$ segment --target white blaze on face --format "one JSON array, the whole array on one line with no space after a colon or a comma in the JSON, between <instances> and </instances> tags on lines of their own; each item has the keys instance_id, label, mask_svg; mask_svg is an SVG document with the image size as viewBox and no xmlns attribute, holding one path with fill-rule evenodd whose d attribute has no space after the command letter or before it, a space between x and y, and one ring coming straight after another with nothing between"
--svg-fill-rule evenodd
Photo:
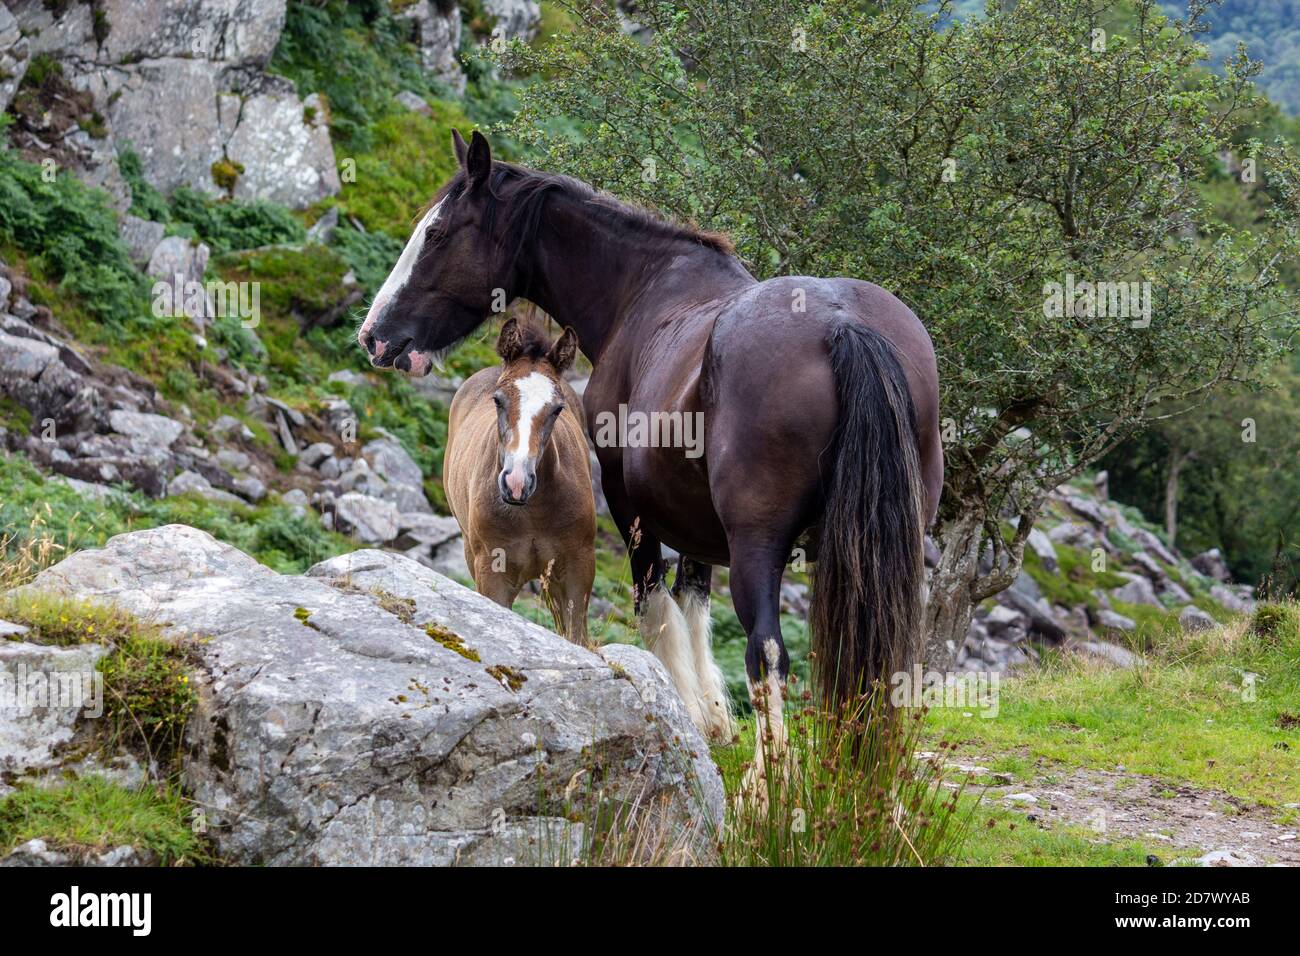
<instances>
[{"instance_id":1,"label":"white blaze on face","mask_svg":"<svg viewBox=\"0 0 1300 956\"><path fill-rule=\"evenodd\" d=\"M419 221L394 267L371 304L365 320L358 332L359 338L369 332L385 308L407 283L420 256L427 230L438 218L444 199L429 209ZM376 342L374 356L378 359L383 353L387 342Z\"/></svg>"},{"instance_id":2,"label":"white blaze on face","mask_svg":"<svg viewBox=\"0 0 1300 956\"><path fill-rule=\"evenodd\" d=\"M512 382L518 394L518 413L513 429L513 445L505 450L503 471L507 485L516 497L522 494L526 480L526 466L529 460L529 450L532 432L537 415L554 400L555 388L554 381L538 371Z\"/></svg>"}]
</instances>

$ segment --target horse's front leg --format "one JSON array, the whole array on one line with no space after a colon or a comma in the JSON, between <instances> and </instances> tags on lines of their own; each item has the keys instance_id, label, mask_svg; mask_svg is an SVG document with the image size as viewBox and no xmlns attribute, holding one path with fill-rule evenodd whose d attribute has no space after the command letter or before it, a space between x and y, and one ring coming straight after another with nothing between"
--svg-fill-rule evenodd
<instances>
[{"instance_id":1,"label":"horse's front leg","mask_svg":"<svg viewBox=\"0 0 1300 956\"><path fill-rule=\"evenodd\" d=\"M624 491L621 474L608 469L602 471L602 483L611 514L619 528L629 552L635 607L641 637L644 645L664 666L676 687L691 720L706 735L709 725L696 672L689 624L665 585L666 563L663 558L661 542L643 528Z\"/></svg>"},{"instance_id":2,"label":"horse's front leg","mask_svg":"<svg viewBox=\"0 0 1300 956\"><path fill-rule=\"evenodd\" d=\"M711 639L710 594L712 567L683 556L679 560L672 593L685 619L689 632L694 673L701 698L700 707L704 715L706 736L713 742L728 742L734 735L729 696L722 673L713 658Z\"/></svg>"}]
</instances>

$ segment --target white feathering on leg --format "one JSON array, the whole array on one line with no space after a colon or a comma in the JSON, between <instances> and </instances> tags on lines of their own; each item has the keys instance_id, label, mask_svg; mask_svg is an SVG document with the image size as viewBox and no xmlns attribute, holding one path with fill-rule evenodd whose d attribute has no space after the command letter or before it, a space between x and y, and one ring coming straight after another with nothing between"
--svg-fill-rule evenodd
<instances>
[{"instance_id":1,"label":"white feathering on leg","mask_svg":"<svg viewBox=\"0 0 1300 956\"><path fill-rule=\"evenodd\" d=\"M641 636L646 646L664 665L673 681L693 723L707 736L708 726L705 714L701 708L701 695L695 671L690 634L685 617L665 589L661 587L650 592L643 603L640 625Z\"/></svg>"},{"instance_id":2,"label":"white feathering on leg","mask_svg":"<svg viewBox=\"0 0 1300 956\"><path fill-rule=\"evenodd\" d=\"M687 590L677 598L690 635L693 666L701 698L700 707L706 722L706 736L715 741L726 741L731 739L734 733L729 696L721 670L714 661L711 646L711 622L708 597L696 591Z\"/></svg>"}]
</instances>

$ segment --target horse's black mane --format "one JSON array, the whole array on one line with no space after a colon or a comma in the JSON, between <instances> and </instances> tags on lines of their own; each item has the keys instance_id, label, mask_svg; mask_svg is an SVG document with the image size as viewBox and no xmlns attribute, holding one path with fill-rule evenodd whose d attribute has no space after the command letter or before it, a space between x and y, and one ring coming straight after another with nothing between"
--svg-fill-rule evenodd
<instances>
[{"instance_id":1,"label":"horse's black mane","mask_svg":"<svg viewBox=\"0 0 1300 956\"><path fill-rule=\"evenodd\" d=\"M553 194L564 194L578 199L587 204L596 218L607 223L629 226L643 233L650 250L679 241L687 241L727 255L734 255L733 245L726 236L660 218L650 211L621 201L573 177L534 170L505 162L495 161L484 216L484 227L492 231L499 216L505 215L502 243L509 250L508 261L513 266L523 250L535 240L546 200ZM467 175L462 169L435 198L435 202L447 196L460 197L467 185Z\"/></svg>"}]
</instances>

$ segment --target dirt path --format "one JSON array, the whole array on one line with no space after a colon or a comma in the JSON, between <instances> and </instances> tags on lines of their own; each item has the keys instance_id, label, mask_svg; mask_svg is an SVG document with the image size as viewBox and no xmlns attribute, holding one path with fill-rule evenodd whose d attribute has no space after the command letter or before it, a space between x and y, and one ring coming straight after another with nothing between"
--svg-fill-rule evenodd
<instances>
[{"instance_id":1,"label":"dirt path","mask_svg":"<svg viewBox=\"0 0 1300 956\"><path fill-rule=\"evenodd\" d=\"M1203 857L1206 865L1273 865L1300 866L1300 823L1278 824L1280 808L1260 806L1222 792L1172 784L1141 775L1083 768L1043 767L1030 781L1012 780L965 760L950 766L973 775L980 785L992 780L992 785L981 786L988 802L1025 813L1042 826L1065 824L1091 829L1108 843L1134 839L1152 848L1163 864L1194 861Z\"/></svg>"}]
</instances>

